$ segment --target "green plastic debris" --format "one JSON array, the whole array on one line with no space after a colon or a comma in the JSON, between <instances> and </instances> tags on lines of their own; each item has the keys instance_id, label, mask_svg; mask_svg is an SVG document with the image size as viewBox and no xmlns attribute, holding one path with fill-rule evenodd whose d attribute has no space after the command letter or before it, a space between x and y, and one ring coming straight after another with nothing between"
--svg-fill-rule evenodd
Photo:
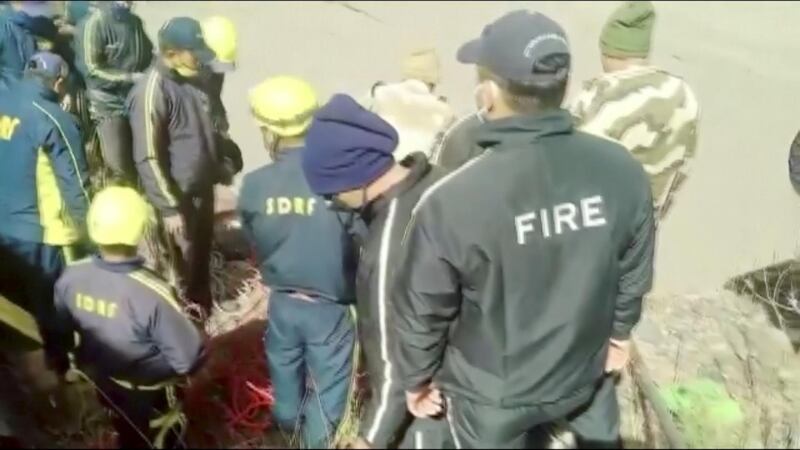
<instances>
[{"instance_id":1,"label":"green plastic debris","mask_svg":"<svg viewBox=\"0 0 800 450\"><path fill-rule=\"evenodd\" d=\"M727 392L724 386L710 379L700 378L662 388L661 394L667 407L676 417L688 441L690 446L698 448L711 447L736 447L740 442L741 432L745 417L741 407Z\"/></svg>"}]
</instances>

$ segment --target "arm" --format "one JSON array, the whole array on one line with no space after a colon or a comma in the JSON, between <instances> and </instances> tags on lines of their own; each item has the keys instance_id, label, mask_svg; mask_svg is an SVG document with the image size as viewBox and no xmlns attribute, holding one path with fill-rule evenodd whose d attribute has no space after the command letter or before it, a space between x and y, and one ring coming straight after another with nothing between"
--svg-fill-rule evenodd
<instances>
[{"instance_id":1,"label":"arm","mask_svg":"<svg viewBox=\"0 0 800 450\"><path fill-rule=\"evenodd\" d=\"M48 122L44 139L44 147L52 164L60 192L66 205L72 220L79 230L83 230L90 200L88 192L90 183L88 166L80 133L74 119L63 111L51 112L37 102L33 102L34 107L42 113Z\"/></svg>"},{"instance_id":2,"label":"arm","mask_svg":"<svg viewBox=\"0 0 800 450\"><path fill-rule=\"evenodd\" d=\"M620 341L625 341L629 339L633 329L641 317L642 299L652 286L655 242L656 233L652 203L652 195L645 174L641 174L643 179L640 190L645 194L639 204L630 241L620 260L621 275L618 284L618 289L612 334L611 338Z\"/></svg>"},{"instance_id":3,"label":"arm","mask_svg":"<svg viewBox=\"0 0 800 450\"><path fill-rule=\"evenodd\" d=\"M395 327L398 337L398 369L403 387L408 391L415 391L428 384L439 368L446 345L449 328L458 315L461 304L460 286L456 272L443 254L442 248L444 237L440 232L444 225L432 219L428 209L422 209L412 220L407 231L409 238L403 250L405 256L398 272L393 291L393 301L396 311Z\"/></svg>"},{"instance_id":4,"label":"arm","mask_svg":"<svg viewBox=\"0 0 800 450\"><path fill-rule=\"evenodd\" d=\"M99 12L95 12L88 18L83 31L83 56L89 77L94 77L105 82L116 83L131 83L133 80L133 74L124 71L109 67L105 59L104 51L105 47L108 43L103 32L103 15Z\"/></svg>"},{"instance_id":5,"label":"arm","mask_svg":"<svg viewBox=\"0 0 800 450\"><path fill-rule=\"evenodd\" d=\"M147 77L139 82L132 92L129 103L129 116L133 140L133 156L147 198L164 217L178 215L178 199L180 194L163 163L169 160L168 139L169 106L159 87L160 74L153 69Z\"/></svg>"},{"instance_id":6,"label":"arm","mask_svg":"<svg viewBox=\"0 0 800 450\"><path fill-rule=\"evenodd\" d=\"M692 161L696 155L698 139L697 133L699 117L699 107L695 96L689 87L684 85L685 99L681 108L675 111L671 122L675 124L674 139L671 143L671 151L676 152L682 147L684 151L684 155L671 180L660 198L655 199L658 205L657 220L662 220L670 208L674 194L681 189L688 176ZM681 123L680 118L684 118Z\"/></svg>"},{"instance_id":7,"label":"arm","mask_svg":"<svg viewBox=\"0 0 800 450\"><path fill-rule=\"evenodd\" d=\"M170 295L170 300L160 299L151 318L149 326L149 332L154 344L161 352L175 376L184 376L189 375L198 368L203 358L204 348L202 338L197 330L178 308L177 300Z\"/></svg>"}]
</instances>

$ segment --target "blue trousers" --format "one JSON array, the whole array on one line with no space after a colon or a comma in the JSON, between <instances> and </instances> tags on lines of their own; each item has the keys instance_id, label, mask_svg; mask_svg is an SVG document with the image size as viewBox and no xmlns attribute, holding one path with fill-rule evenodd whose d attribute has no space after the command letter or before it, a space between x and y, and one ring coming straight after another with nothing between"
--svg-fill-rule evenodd
<instances>
[{"instance_id":1,"label":"blue trousers","mask_svg":"<svg viewBox=\"0 0 800 450\"><path fill-rule=\"evenodd\" d=\"M355 337L354 323L348 307L321 299L314 302L294 298L285 293L273 291L270 298L267 328L265 343L270 374L275 394L273 416L279 428L292 436L301 435L307 448L329 448L347 407L353 376Z\"/></svg>"}]
</instances>

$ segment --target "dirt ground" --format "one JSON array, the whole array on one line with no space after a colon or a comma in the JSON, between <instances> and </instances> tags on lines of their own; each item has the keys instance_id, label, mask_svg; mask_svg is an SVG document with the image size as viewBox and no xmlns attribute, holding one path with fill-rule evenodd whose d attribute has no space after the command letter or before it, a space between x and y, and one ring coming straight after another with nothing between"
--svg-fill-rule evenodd
<instances>
[{"instance_id":1,"label":"dirt ground","mask_svg":"<svg viewBox=\"0 0 800 450\"><path fill-rule=\"evenodd\" d=\"M731 276L792 255L798 243L797 225L800 221L800 201L788 183L786 161L789 144L800 126L797 117L800 92L796 85L800 47L800 4L792 2L657 2L658 17L653 54L653 62L685 77L696 91L702 110L699 151L691 177L662 228L658 259L658 293L705 293L717 289ZM599 30L616 2L438 2L267 2L219 1L174 2L139 2L138 8L153 38L166 19L183 14L200 18L222 13L235 21L240 33L240 69L229 77L224 94L232 124L232 134L242 145L248 170L266 161L257 131L248 113L246 91L267 76L293 73L306 78L316 86L324 98L337 91L360 95L376 80L398 78L400 57L405 49L421 43L436 46L444 63L441 90L462 113L472 109L473 70L454 61L458 45L480 33L483 25L506 12L520 8L542 11L559 21L567 31L575 59L571 93L600 70L597 42Z\"/></svg>"}]
</instances>

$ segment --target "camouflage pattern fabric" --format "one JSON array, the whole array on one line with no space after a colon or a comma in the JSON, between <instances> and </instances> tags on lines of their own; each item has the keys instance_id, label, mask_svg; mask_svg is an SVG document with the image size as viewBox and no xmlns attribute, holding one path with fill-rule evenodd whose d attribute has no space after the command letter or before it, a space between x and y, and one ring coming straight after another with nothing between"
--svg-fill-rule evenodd
<instances>
[{"instance_id":1,"label":"camouflage pattern fabric","mask_svg":"<svg viewBox=\"0 0 800 450\"><path fill-rule=\"evenodd\" d=\"M650 179L656 209L663 216L672 194L685 176L685 163L695 155L697 143L697 129L699 113L698 103L689 86L681 79L653 67L636 67L628 70L605 74L584 84L582 92L576 98L570 109L576 120L576 126L583 131L618 142L628 149L637 160L641 162Z\"/></svg>"}]
</instances>

